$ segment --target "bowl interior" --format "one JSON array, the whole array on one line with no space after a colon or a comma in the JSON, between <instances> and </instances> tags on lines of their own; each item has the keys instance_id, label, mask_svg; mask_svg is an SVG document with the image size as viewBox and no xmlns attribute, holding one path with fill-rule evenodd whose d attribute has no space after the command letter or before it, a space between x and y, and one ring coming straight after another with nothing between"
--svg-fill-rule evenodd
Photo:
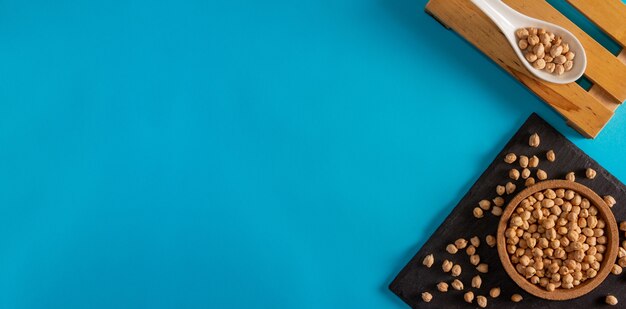
<instances>
[{"instance_id":1,"label":"bowl interior","mask_svg":"<svg viewBox=\"0 0 626 309\"><path fill-rule=\"evenodd\" d=\"M499 224L497 234L497 248L500 260L506 272L516 283L516 284L529 293L538 297L551 300L565 300L579 297L589 292L599 285L608 275L616 258L619 244L619 234L617 224L614 215L608 206L599 195L589 188L581 184L575 182L563 180L548 180L536 184L521 191L510 201L502 215ZM587 199L598 208L598 215L606 222L607 238L606 249L603 260L600 264L600 269L595 277L587 280L579 285L571 289L557 289L552 292L547 291L541 287L533 284L517 272L510 260L508 252L506 250L506 240L504 234L511 216L513 212L520 202L534 193L548 189L559 189L557 188L571 189Z\"/></svg>"}]
</instances>

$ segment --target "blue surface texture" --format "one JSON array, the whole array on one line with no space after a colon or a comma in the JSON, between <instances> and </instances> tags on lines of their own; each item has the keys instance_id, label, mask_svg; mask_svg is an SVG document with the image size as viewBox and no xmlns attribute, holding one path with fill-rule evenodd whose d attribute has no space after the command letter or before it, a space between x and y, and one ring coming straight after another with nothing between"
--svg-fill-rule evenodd
<instances>
[{"instance_id":1,"label":"blue surface texture","mask_svg":"<svg viewBox=\"0 0 626 309\"><path fill-rule=\"evenodd\" d=\"M422 12L426 0L262 1L229 0L191 1L7 1L0 1L0 181L0 308L405 308L404 304L386 289L390 281L441 222L531 112L537 112L620 179L626 181L626 115L622 107L596 140L586 140L565 125L563 119L469 44Z\"/></svg>"}]
</instances>

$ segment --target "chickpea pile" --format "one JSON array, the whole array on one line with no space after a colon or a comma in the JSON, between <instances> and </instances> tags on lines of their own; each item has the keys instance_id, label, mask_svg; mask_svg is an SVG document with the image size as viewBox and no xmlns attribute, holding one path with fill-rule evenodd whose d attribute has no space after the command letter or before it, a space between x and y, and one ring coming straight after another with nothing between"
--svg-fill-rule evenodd
<instances>
[{"instance_id":1,"label":"chickpea pile","mask_svg":"<svg viewBox=\"0 0 626 309\"><path fill-rule=\"evenodd\" d=\"M572 69L575 56L574 52L570 50L568 43L562 42L562 38L544 29L538 29L530 27L518 29L515 34L518 40L518 46L522 51L527 61L530 62L535 69L542 70L559 75Z\"/></svg>"},{"instance_id":2,"label":"chickpea pile","mask_svg":"<svg viewBox=\"0 0 626 309\"><path fill-rule=\"evenodd\" d=\"M588 200L572 190L558 189L547 189L542 192L538 192L522 201L516 208L509 221L505 234L507 252L513 265L518 272L532 283L540 286L548 291L553 291L558 288L570 289L597 275L606 248L605 223L598 215L598 209Z\"/></svg>"}]
</instances>

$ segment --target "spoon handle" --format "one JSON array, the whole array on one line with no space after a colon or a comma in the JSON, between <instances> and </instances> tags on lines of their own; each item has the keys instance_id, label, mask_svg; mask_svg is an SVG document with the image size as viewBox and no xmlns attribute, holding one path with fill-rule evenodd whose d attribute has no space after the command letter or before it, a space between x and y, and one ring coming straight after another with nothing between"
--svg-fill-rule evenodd
<instances>
[{"instance_id":1,"label":"spoon handle","mask_svg":"<svg viewBox=\"0 0 626 309\"><path fill-rule=\"evenodd\" d=\"M507 36L513 33L517 28L514 23L515 22L519 21L520 17L519 16L520 14L499 0L471 0L474 4L488 16L500 29Z\"/></svg>"}]
</instances>

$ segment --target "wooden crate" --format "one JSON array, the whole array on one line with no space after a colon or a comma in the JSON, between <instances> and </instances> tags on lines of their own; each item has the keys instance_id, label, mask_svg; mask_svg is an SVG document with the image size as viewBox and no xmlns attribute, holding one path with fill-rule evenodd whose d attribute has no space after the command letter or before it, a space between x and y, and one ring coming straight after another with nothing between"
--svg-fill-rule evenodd
<instances>
[{"instance_id":1,"label":"wooden crate","mask_svg":"<svg viewBox=\"0 0 626 309\"><path fill-rule=\"evenodd\" d=\"M557 10L544 0L502 0L507 4L523 14L557 24L567 29L579 38L585 49L588 61L585 75L594 85L588 92L576 83L562 85L549 83L539 80L527 71L495 24L468 0L430 0L426 6L425 10L447 28L454 30L484 53L567 119L569 125L586 137L595 138L611 118L619 105L626 100L626 48L617 56L612 54ZM626 6L619 0L592 1L588 0L566 0L610 36L624 48L626 44Z\"/></svg>"}]
</instances>

